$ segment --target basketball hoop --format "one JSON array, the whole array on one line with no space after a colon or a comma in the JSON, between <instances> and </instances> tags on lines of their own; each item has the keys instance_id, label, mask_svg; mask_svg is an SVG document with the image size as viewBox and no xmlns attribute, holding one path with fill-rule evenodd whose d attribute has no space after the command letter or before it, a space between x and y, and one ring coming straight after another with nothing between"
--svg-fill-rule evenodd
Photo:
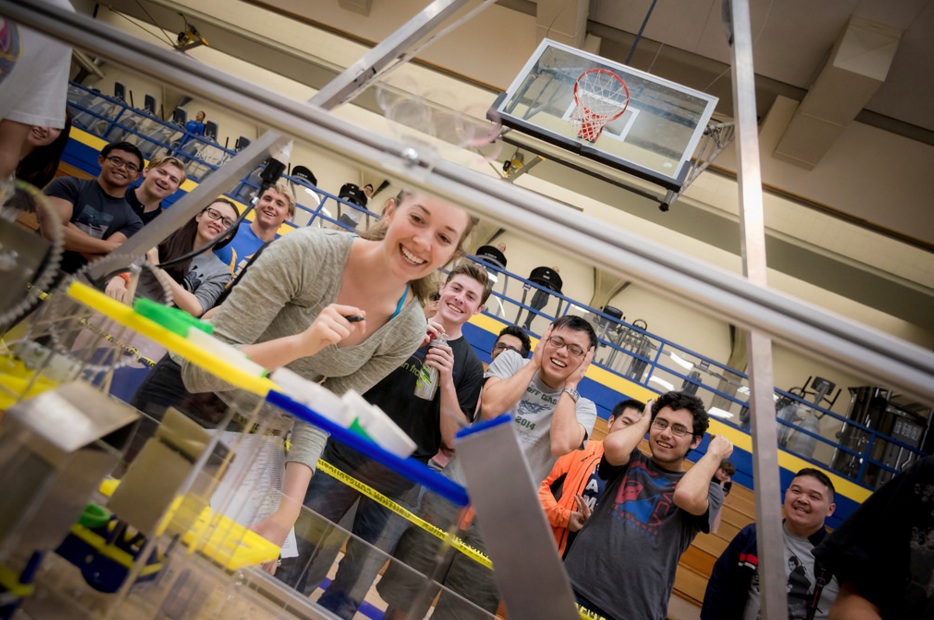
<instances>
[{"instance_id":1,"label":"basketball hoop","mask_svg":"<svg viewBox=\"0 0 934 620\"><path fill-rule=\"evenodd\" d=\"M621 77L607 69L595 68L582 73L574 85L574 96L575 108L570 117L572 122L581 126L577 136L592 143L596 141L606 124L622 116L629 104L630 96L628 88Z\"/></svg>"}]
</instances>

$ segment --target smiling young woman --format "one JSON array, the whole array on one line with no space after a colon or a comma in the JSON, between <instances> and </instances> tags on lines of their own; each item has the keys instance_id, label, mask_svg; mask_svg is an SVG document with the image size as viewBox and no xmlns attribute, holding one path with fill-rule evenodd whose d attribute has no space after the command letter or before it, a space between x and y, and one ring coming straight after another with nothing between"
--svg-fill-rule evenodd
<instances>
[{"instance_id":1,"label":"smiling young woman","mask_svg":"<svg viewBox=\"0 0 934 620\"><path fill-rule=\"evenodd\" d=\"M142 271L138 292L145 297L160 299L163 286L170 292L172 304L196 317L200 317L214 306L232 276L226 265L213 252L209 251L162 268L155 268L155 278L147 271ZM170 263L198 248L202 247L226 233L239 216L239 211L231 201L219 198L204 209L161 243L147 253L147 259L154 265ZM123 273L108 280L105 292L113 298L126 303L132 302L128 297L128 279ZM215 248L222 247L231 241L232 235L216 243Z\"/></svg>"},{"instance_id":2,"label":"smiling young woman","mask_svg":"<svg viewBox=\"0 0 934 620\"><path fill-rule=\"evenodd\" d=\"M376 227L359 236L347 232L313 228L297 230L271 243L247 270L212 319L215 337L237 345L255 362L271 370L284 366L308 379L320 382L338 395L351 389L363 393L400 365L420 344L426 332L426 320L419 302L438 289L433 277L436 270L463 254L463 243L476 221L458 207L425 194L402 192L387 207L385 217ZM191 364L180 366L163 357L134 399L136 406L157 416L168 405L176 406L205 425L220 417L203 409L203 400L177 398L179 372L188 392L218 392L223 399L232 386ZM314 468L327 436L320 430L298 421L292 431L283 492L291 501L283 501L278 511L253 527L267 538L280 545L297 518ZM353 315L364 317L364 321L350 322L346 317Z\"/></svg>"}]
</instances>

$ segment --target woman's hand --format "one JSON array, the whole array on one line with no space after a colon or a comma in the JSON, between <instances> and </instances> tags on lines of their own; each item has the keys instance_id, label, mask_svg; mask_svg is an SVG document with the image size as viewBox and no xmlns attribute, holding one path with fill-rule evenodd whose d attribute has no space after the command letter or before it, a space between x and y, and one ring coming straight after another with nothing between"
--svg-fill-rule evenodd
<instances>
[{"instance_id":1,"label":"woman's hand","mask_svg":"<svg viewBox=\"0 0 934 620\"><path fill-rule=\"evenodd\" d=\"M302 352L304 356L313 355L328 346L338 344L357 330L366 333L365 311L352 306L330 304L321 311L310 326L300 335Z\"/></svg>"},{"instance_id":2,"label":"woman's hand","mask_svg":"<svg viewBox=\"0 0 934 620\"><path fill-rule=\"evenodd\" d=\"M122 276L118 275L111 278L107 283L104 291L106 295L122 303L131 304L133 300L129 298L129 293L126 281Z\"/></svg>"},{"instance_id":3,"label":"woman's hand","mask_svg":"<svg viewBox=\"0 0 934 620\"><path fill-rule=\"evenodd\" d=\"M291 506L282 505L276 512L254 524L250 529L277 546L282 547L297 519L297 515ZM277 561L271 561L263 564L263 569L270 574L274 575L277 567ZM283 504L289 503L287 499L283 497Z\"/></svg>"},{"instance_id":4,"label":"woman's hand","mask_svg":"<svg viewBox=\"0 0 934 620\"><path fill-rule=\"evenodd\" d=\"M147 260L154 266L160 265L160 258L159 254L158 247L154 247L147 251L145 255Z\"/></svg>"}]
</instances>

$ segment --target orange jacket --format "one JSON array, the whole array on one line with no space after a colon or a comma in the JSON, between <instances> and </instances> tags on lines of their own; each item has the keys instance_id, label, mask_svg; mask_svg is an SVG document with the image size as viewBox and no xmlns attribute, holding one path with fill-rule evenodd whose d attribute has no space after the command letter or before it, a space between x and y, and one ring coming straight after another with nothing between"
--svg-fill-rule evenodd
<instances>
[{"instance_id":1,"label":"orange jacket","mask_svg":"<svg viewBox=\"0 0 934 620\"><path fill-rule=\"evenodd\" d=\"M558 459L552 470L542 483L539 490L539 498L554 534L560 555L564 554L569 533L568 526L570 512L576 511L575 495L582 493L593 471L600 462L604 452L604 441L588 441L584 449L574 451L564 455ZM564 475L560 499L555 498L551 486Z\"/></svg>"}]
</instances>

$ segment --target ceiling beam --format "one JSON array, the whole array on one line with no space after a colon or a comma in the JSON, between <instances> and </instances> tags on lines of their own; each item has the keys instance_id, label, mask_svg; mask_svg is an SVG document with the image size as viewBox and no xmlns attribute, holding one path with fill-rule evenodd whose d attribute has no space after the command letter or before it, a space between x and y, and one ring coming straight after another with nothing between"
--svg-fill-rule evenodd
<instances>
[{"instance_id":1,"label":"ceiling beam","mask_svg":"<svg viewBox=\"0 0 934 620\"><path fill-rule=\"evenodd\" d=\"M776 158L810 170L815 167L884 83L898 46L903 31L855 15L849 22L831 51L830 57L792 117L774 152Z\"/></svg>"}]
</instances>

